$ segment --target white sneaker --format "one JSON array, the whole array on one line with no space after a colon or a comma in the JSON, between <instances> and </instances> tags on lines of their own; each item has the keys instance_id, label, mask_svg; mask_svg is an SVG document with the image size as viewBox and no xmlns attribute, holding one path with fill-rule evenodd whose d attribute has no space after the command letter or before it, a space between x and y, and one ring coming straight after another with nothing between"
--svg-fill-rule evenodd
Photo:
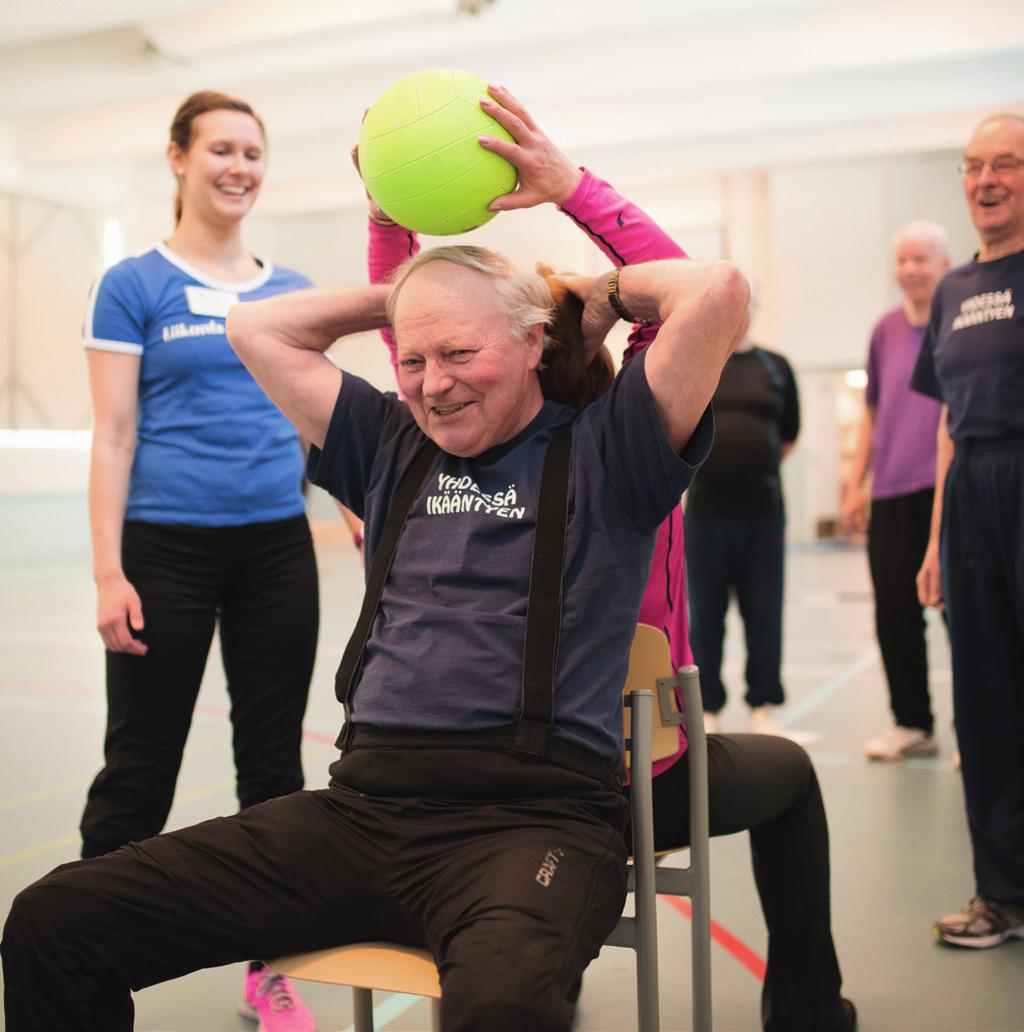
<instances>
[{"instance_id":1,"label":"white sneaker","mask_svg":"<svg viewBox=\"0 0 1024 1032\"><path fill-rule=\"evenodd\" d=\"M705 734L718 734L720 730L719 714L705 711L703 713L703 723Z\"/></svg>"},{"instance_id":2,"label":"white sneaker","mask_svg":"<svg viewBox=\"0 0 1024 1032\"><path fill-rule=\"evenodd\" d=\"M895 725L884 733L869 740L865 746L865 755L872 760L897 761L912 757L934 756L938 751L938 745L934 737L921 729Z\"/></svg>"},{"instance_id":3,"label":"white sneaker","mask_svg":"<svg viewBox=\"0 0 1024 1032\"><path fill-rule=\"evenodd\" d=\"M786 733L778 723L774 714L775 707L769 704L758 706L750 709L750 733L782 736Z\"/></svg>"}]
</instances>

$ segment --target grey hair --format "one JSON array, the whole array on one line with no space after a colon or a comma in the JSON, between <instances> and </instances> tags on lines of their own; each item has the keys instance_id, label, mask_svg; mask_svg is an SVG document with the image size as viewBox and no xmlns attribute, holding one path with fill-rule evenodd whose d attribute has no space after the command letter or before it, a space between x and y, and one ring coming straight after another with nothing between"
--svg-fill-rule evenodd
<instances>
[{"instance_id":1,"label":"grey hair","mask_svg":"<svg viewBox=\"0 0 1024 1032\"><path fill-rule=\"evenodd\" d=\"M891 248L893 252L903 243L910 241L927 241L933 243L943 258L949 258L949 251L948 234L945 228L937 223L921 220L917 220L904 225L895 232L891 239Z\"/></svg>"},{"instance_id":2,"label":"grey hair","mask_svg":"<svg viewBox=\"0 0 1024 1032\"><path fill-rule=\"evenodd\" d=\"M507 315L513 338L522 341L531 327L539 324L546 327L552 322L554 300L545 279L536 273L519 270L506 258L498 253L482 247L465 245L445 245L424 251L403 263L393 274L391 291L386 304L388 319L393 324L398 295L410 276L421 267L435 261L444 261L480 272L492 278L500 305Z\"/></svg>"}]
</instances>

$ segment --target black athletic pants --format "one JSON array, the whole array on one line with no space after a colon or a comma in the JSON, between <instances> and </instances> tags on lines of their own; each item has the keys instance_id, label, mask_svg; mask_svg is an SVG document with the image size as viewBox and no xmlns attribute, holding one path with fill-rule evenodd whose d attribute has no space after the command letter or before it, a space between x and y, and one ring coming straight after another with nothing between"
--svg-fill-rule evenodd
<instances>
[{"instance_id":1,"label":"black athletic pants","mask_svg":"<svg viewBox=\"0 0 1024 1032\"><path fill-rule=\"evenodd\" d=\"M978 895L992 901L1024 905L1024 438L986 442L957 441L944 495L941 559L944 596L952 644L954 709Z\"/></svg>"},{"instance_id":2,"label":"black athletic pants","mask_svg":"<svg viewBox=\"0 0 1024 1032\"><path fill-rule=\"evenodd\" d=\"M784 690L781 681L785 517L781 511L764 515L735 516L695 514L688 510L684 517L684 544L689 602L690 640L695 662L700 669L704 711L717 714L726 704L726 691L721 676L726 617L731 591L735 593L744 628L747 649L745 702L751 707L783 704Z\"/></svg>"},{"instance_id":3,"label":"black athletic pants","mask_svg":"<svg viewBox=\"0 0 1024 1032\"><path fill-rule=\"evenodd\" d=\"M142 600L145 629L138 636L150 647L145 657L106 653L108 714L103 767L90 788L81 824L84 857L100 856L130 841L145 839L162 831L171 806L180 764L215 627L219 621L221 648L231 705L238 802L242 808L300 789L304 783L300 756L301 728L316 649L319 605L316 564L307 519L303 517L234 527L201 528L126 521L123 536L123 567Z\"/></svg>"},{"instance_id":4,"label":"black athletic pants","mask_svg":"<svg viewBox=\"0 0 1024 1032\"><path fill-rule=\"evenodd\" d=\"M566 996L614 926L624 904L626 804L620 793L573 772L507 754L470 751L356 750L334 765L330 789L290 795L223 818L126 846L111 855L61 866L15 898L2 943L7 1030L129 1030L134 1016L130 992L205 967L382 938L428 947L438 961L442 986L442 1028L447 1032L567 1032L574 1011Z\"/></svg>"},{"instance_id":5,"label":"black athletic pants","mask_svg":"<svg viewBox=\"0 0 1024 1032\"><path fill-rule=\"evenodd\" d=\"M924 612L917 595L916 579L929 539L934 489L928 488L909 494L872 501L868 537L868 556L875 597L875 620L877 636L889 687L891 707L896 724L921 730L932 734L933 718L930 705Z\"/></svg>"},{"instance_id":6,"label":"black athletic pants","mask_svg":"<svg viewBox=\"0 0 1024 1032\"><path fill-rule=\"evenodd\" d=\"M762 996L762 1019L765 1032L829 1032L846 1027L847 1018L839 1006L841 977L831 934L829 849L826 817L815 772L805 750L785 738L750 734L708 735L710 833L715 837L749 830L755 878L769 934L766 976ZM660 851L689 843L689 765L684 757L654 779L655 848Z\"/></svg>"}]
</instances>

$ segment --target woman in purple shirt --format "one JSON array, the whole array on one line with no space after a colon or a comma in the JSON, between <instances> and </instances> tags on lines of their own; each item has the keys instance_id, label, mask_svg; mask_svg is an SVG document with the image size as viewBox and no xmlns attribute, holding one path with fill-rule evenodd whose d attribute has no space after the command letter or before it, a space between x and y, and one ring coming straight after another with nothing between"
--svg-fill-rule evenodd
<instances>
[{"instance_id":1,"label":"woman in purple shirt","mask_svg":"<svg viewBox=\"0 0 1024 1032\"><path fill-rule=\"evenodd\" d=\"M896 280L903 297L901 305L882 316L872 332L867 364L868 383L851 478L844 492L841 517L847 530L858 529L865 508L864 481L870 467L871 479L868 555L875 596L876 631L888 683L894 726L865 743L865 753L872 760L897 760L937 753L929 693L924 614L914 582L928 543L935 480L936 434L941 404L910 389L910 378L919 354L936 286L949 267L945 230L933 223L913 222L898 230L892 241Z\"/></svg>"}]
</instances>

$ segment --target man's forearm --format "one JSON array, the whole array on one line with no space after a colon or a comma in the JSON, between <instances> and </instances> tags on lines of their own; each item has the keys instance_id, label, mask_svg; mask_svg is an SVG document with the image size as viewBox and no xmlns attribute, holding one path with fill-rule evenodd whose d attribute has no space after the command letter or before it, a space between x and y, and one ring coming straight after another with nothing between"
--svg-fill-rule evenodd
<instances>
[{"instance_id":1,"label":"man's forearm","mask_svg":"<svg viewBox=\"0 0 1024 1032\"><path fill-rule=\"evenodd\" d=\"M296 349L324 352L339 338L355 333L379 329L388 322L384 307L391 287L381 284L328 288L316 288L294 292L234 306L228 315L228 335L233 345L240 353L261 338L266 338Z\"/></svg>"},{"instance_id":2,"label":"man's forearm","mask_svg":"<svg viewBox=\"0 0 1024 1032\"><path fill-rule=\"evenodd\" d=\"M858 436L855 446L850 479L850 484L858 488L864 481L870 461L873 447L874 413L872 407L866 404L858 430Z\"/></svg>"},{"instance_id":3,"label":"man's forearm","mask_svg":"<svg viewBox=\"0 0 1024 1032\"><path fill-rule=\"evenodd\" d=\"M712 398L725 362L746 331L749 321L749 286L742 274L729 263L682 259L624 267L619 278L620 300L637 319L656 319L663 323L646 359L646 375L670 443L680 452Z\"/></svg>"},{"instance_id":4,"label":"man's forearm","mask_svg":"<svg viewBox=\"0 0 1024 1032\"><path fill-rule=\"evenodd\" d=\"M949 434L947 425L948 411L944 405L939 420L937 435L936 476L930 533L930 543L937 547L939 540L942 520L944 485L955 451L954 441Z\"/></svg>"},{"instance_id":5,"label":"man's forearm","mask_svg":"<svg viewBox=\"0 0 1024 1032\"><path fill-rule=\"evenodd\" d=\"M947 424L948 410L943 406L940 416L937 438L936 479L929 541L916 579L919 601L926 606L943 607L943 602L940 551L944 485L954 455L955 445L948 432Z\"/></svg>"},{"instance_id":6,"label":"man's forearm","mask_svg":"<svg viewBox=\"0 0 1024 1032\"><path fill-rule=\"evenodd\" d=\"M624 267L620 275L619 282L620 298L630 312L643 320L665 322L680 305L718 285L725 270L733 268L726 262L689 259L662 259Z\"/></svg>"},{"instance_id":7,"label":"man's forearm","mask_svg":"<svg viewBox=\"0 0 1024 1032\"><path fill-rule=\"evenodd\" d=\"M381 328L386 322L385 303L391 288L382 284L307 290L254 302L238 304L229 310L226 329L230 343L255 380L304 437L322 447L343 376L324 353L340 336Z\"/></svg>"}]
</instances>

